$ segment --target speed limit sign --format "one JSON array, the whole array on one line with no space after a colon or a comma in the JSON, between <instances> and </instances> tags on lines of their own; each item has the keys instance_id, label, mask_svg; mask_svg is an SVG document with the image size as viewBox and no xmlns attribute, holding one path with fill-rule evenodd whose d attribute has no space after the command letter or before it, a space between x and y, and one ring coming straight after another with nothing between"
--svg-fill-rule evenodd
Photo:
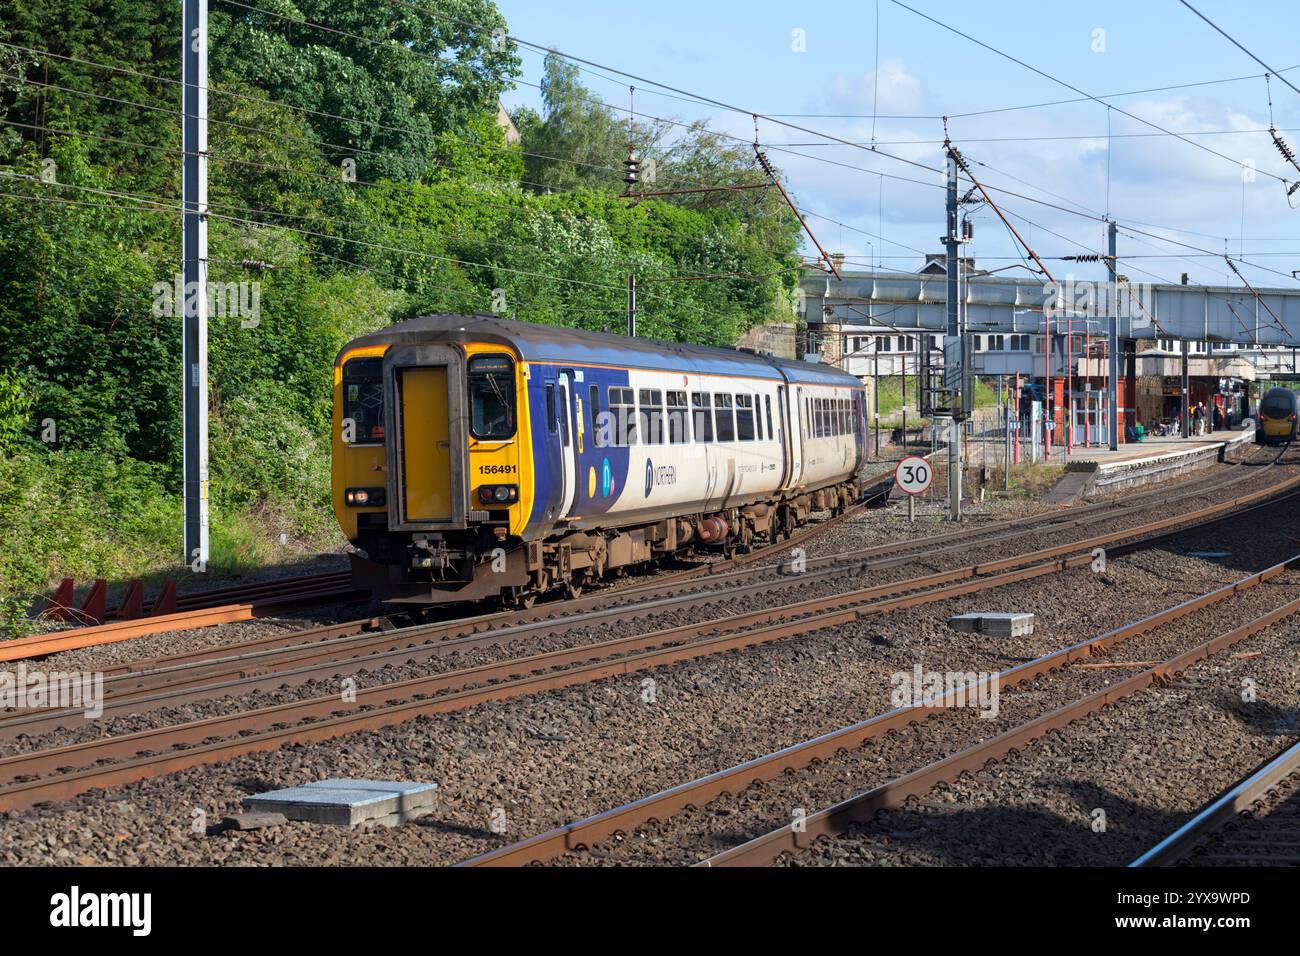
<instances>
[{"instance_id":1,"label":"speed limit sign","mask_svg":"<svg viewBox=\"0 0 1300 956\"><path fill-rule=\"evenodd\" d=\"M929 462L921 456L907 456L897 463L895 474L895 482L899 490L906 494L915 496L923 494L930 486L933 478L933 470Z\"/></svg>"}]
</instances>

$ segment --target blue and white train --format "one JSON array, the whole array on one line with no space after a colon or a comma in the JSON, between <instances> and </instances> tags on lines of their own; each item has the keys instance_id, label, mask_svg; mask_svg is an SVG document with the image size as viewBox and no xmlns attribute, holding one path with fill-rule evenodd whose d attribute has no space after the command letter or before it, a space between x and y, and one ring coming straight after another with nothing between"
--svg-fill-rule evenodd
<instances>
[{"instance_id":1,"label":"blue and white train","mask_svg":"<svg viewBox=\"0 0 1300 956\"><path fill-rule=\"evenodd\" d=\"M758 540L774 541L819 510L840 511L861 495L857 475L866 450L863 383L839 369L742 352L507 321L492 316L434 315L411 320L350 342L335 360L333 494L338 522L353 545L356 582L388 600L428 603L492 598L523 605L556 588L574 594L590 581L691 548L748 550Z\"/></svg>"}]
</instances>

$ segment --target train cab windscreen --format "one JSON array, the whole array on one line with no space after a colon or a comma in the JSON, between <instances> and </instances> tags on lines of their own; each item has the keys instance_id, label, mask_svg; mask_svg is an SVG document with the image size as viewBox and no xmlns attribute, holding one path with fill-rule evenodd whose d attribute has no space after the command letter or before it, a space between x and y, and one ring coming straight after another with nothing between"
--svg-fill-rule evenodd
<instances>
[{"instance_id":1,"label":"train cab windscreen","mask_svg":"<svg viewBox=\"0 0 1300 956\"><path fill-rule=\"evenodd\" d=\"M472 358L468 364L468 382L471 418L471 433L475 438L483 440L502 440L510 438L515 433L515 400L514 363L508 356L484 355Z\"/></svg>"},{"instance_id":2,"label":"train cab windscreen","mask_svg":"<svg viewBox=\"0 0 1300 956\"><path fill-rule=\"evenodd\" d=\"M352 359L345 364L343 374L344 417L352 422L353 444L383 444L385 437L383 414L384 399L383 390L383 359L378 357Z\"/></svg>"},{"instance_id":3,"label":"train cab windscreen","mask_svg":"<svg viewBox=\"0 0 1300 956\"><path fill-rule=\"evenodd\" d=\"M1288 418L1293 414L1295 400L1292 394L1288 390L1280 389L1271 389L1262 399L1260 409L1262 415L1271 418Z\"/></svg>"}]
</instances>

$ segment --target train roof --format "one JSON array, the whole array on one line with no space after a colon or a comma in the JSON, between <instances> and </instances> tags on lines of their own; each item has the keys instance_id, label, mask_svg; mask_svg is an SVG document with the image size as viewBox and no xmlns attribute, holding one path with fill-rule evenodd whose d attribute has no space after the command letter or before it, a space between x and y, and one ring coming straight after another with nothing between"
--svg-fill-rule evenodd
<instances>
[{"instance_id":1,"label":"train roof","mask_svg":"<svg viewBox=\"0 0 1300 956\"><path fill-rule=\"evenodd\" d=\"M510 346L527 362L625 367L714 374L743 374L759 378L781 379L781 372L792 382L850 387L862 386L856 377L834 366L783 359L737 350L623 336L586 330L513 321L486 314L435 314L412 318L354 340L348 347L385 344L416 344L431 341L496 342Z\"/></svg>"}]
</instances>

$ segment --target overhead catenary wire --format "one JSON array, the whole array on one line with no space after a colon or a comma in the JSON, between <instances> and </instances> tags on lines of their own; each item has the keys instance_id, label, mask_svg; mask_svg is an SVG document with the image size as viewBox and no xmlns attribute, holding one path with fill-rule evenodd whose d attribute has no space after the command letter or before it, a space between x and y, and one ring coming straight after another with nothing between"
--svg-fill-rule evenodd
<instances>
[{"instance_id":1,"label":"overhead catenary wire","mask_svg":"<svg viewBox=\"0 0 1300 956\"><path fill-rule=\"evenodd\" d=\"M1103 106L1107 106L1132 119L1220 158L1240 169L1241 161L1188 138L1181 134L1168 130L1156 123L1106 101L1052 74L1040 69L1013 55L1005 52L949 24L935 18L899 0L890 0L896 5L937 26L1014 63L1040 76L1064 87ZM1285 178L1266 171L1260 171L1266 175L1285 183Z\"/></svg>"},{"instance_id":2,"label":"overhead catenary wire","mask_svg":"<svg viewBox=\"0 0 1300 956\"><path fill-rule=\"evenodd\" d=\"M717 101L707 97L701 97L696 94L689 94L679 98L691 102L699 102L716 104L729 109L739 112L741 108L733 107L729 107L725 104L721 104ZM1021 198L1047 206L1053 206L1053 208L1062 208L1049 203L1045 203L1041 200L1013 192L991 184L987 188ZM858 168L865 172L875 175L879 175L883 178L887 176L891 178L903 179L907 181L929 186L937 186L937 183L926 182L919 180L907 180L906 177L895 177L890 174L883 173L877 170L872 170L859 167L849 167L852 168ZM878 155L883 155L893 159L897 159L902 162L907 162L919 168L937 172L938 170L925 164L907 160L899 157L894 157L889 154L878 151L873 151ZM437 17L441 17L445 19L457 19L435 11L431 11L409 3L401 3L400 5ZM1256 263L1252 263L1245 259L1241 259L1242 263L1277 274L1292 278L1289 274L1280 272L1277 270L1272 270L1267 267ZM857 230L869 235L874 235L882 241L897 245L901 248L914 248L909 247L904 244L899 244L891 240L886 240L877 234L873 234L869 233L865 230ZM298 22L307 23L311 25L309 21L304 21L293 18L286 18L282 15L263 10L259 12L274 16L279 16L292 22ZM590 64L592 62L571 57L567 54L558 53L556 54L570 60L577 60L578 62ZM536 44L530 45L538 50L542 50L548 53L556 51L550 51ZM346 149L349 147L338 147L333 144L323 144L329 147L340 149ZM257 8L250 7L246 4L236 4L245 8L256 10ZM557 157L547 157L559 161L567 161L565 158ZM623 71L618 71L613 68L607 67L600 67L615 72L623 73ZM1062 211L1070 212L1077 215L1080 214L1075 210L1070 210L1066 209ZM474 26L466 21L456 20L467 25ZM816 135L824 135L816 131L808 130ZM719 133L717 135L727 137L731 134ZM802 129L804 127L799 127L792 124L785 124L790 125L794 128ZM818 157L807 156L807 158L814 159L818 159ZM672 87L664 87L667 89L675 89ZM1158 226L1155 228L1167 228L1162 226ZM257 132L267 132L262 129ZM739 140L739 137L730 137ZM809 213L813 215L820 215L815 213ZM518 42L518 38L512 38ZM1169 135L1177 135L1170 132ZM1038 187L1033 187L1031 183L1031 188L1040 188ZM688 124L680 124L679 125L685 126ZM838 164L842 166L848 164ZM656 82L654 81L644 81L647 82ZM631 75L625 73L622 75ZM1094 98L1089 96L1088 99ZM846 141L846 145L850 145Z\"/></svg>"},{"instance_id":3,"label":"overhead catenary wire","mask_svg":"<svg viewBox=\"0 0 1300 956\"><path fill-rule=\"evenodd\" d=\"M937 188L942 188L937 182L917 180L886 173L876 170L855 166L851 164L842 163L811 155L799 153L794 151L778 147L773 147L774 151L787 153L816 161L829 162L833 165L841 166L884 177ZM261 13L293 23L299 23L311 27L315 27L359 39L369 43L379 43L369 38L360 37L354 34L347 34L346 31L340 31L334 28L303 19L289 17L285 15L240 3L236 0L222 0L222 2L229 2L246 9ZM428 10L415 4L409 3L404 0L390 0L391 3L412 9L439 18L453 21L466 26L482 28L481 26L452 16L435 11ZM551 53L574 62L599 67L591 61L565 54L516 37L507 37L514 41L547 53ZM990 184L988 188L1009 195L1046 206L1054 208L1077 215L1081 215L1078 211L1066 209L1033 197L1028 196ZM891 154L878 150L872 150L867 147L859 147L867 150L875 155L885 156L931 172L937 173L941 171L936 167L932 167L925 164L895 156ZM686 94L686 98L693 98L692 101L708 103L714 105L737 112L743 112L742 108L729 106L707 97L701 97L697 94ZM656 81L644 79L617 69L609 67L600 67L607 70L645 82L660 86L664 86ZM1281 275L1294 281L1294 277L1287 273L1283 273L1254 263L1246 263L1255 267ZM793 124L778 124L787 126L817 135L825 136L828 135ZM725 138L729 138L740 142L745 141L740 137L725 133L718 132L715 134ZM827 137L844 145L855 145L850 142L836 137ZM596 102L602 102L603 105L612 110L619 110L620 108L611 104L603 103L603 101L593 100ZM334 144L323 144L331 148L342 150L351 149L348 147L341 147ZM680 126L689 128L689 124L682 123L675 121L666 121L673 122ZM1095 97L1085 94L1085 98L1091 99L1095 99ZM749 114L765 118L770 118L760 114ZM1098 221L1102 221L1102 217L1098 216L1094 216ZM669 86L664 88L671 90L675 90L675 88ZM1031 184L1027 184L1034 188L1039 188ZM1156 228L1166 228L1161 225ZM1179 135L1177 134L1169 133L1169 135ZM363 151L361 152L372 152L374 151ZM973 41L978 43L981 41ZM664 118L656 118L662 120Z\"/></svg>"}]
</instances>

